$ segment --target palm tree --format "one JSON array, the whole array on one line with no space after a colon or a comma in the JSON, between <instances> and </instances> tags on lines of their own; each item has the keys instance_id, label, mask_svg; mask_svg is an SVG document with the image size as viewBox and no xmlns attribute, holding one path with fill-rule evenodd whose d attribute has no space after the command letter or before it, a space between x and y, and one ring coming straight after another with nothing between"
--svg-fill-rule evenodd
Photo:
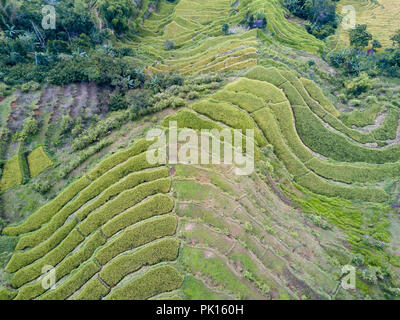
<instances>
[{"instance_id":1,"label":"palm tree","mask_svg":"<svg viewBox=\"0 0 400 320\"><path fill-rule=\"evenodd\" d=\"M18 31L16 30L14 25L10 26L11 25L6 24L6 28L7 28L4 32L5 35L10 38L14 38L17 35Z\"/></svg>"}]
</instances>

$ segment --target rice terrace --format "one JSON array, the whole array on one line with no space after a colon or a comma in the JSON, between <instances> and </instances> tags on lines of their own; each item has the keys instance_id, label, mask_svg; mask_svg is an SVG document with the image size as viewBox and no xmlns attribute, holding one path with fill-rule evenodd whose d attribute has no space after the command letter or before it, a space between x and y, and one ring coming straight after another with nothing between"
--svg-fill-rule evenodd
<instances>
[{"instance_id":1,"label":"rice terrace","mask_svg":"<svg viewBox=\"0 0 400 320\"><path fill-rule=\"evenodd\" d=\"M0 0L0 300L376 300L400 300L400 23L400 1L390 0ZM345 23L353 19L352 28Z\"/></svg>"}]
</instances>

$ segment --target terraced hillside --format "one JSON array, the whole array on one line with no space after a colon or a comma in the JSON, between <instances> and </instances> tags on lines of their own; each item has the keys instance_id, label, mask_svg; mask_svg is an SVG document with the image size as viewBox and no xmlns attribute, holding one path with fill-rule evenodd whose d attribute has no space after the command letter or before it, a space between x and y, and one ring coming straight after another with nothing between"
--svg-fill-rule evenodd
<instances>
[{"instance_id":1,"label":"terraced hillside","mask_svg":"<svg viewBox=\"0 0 400 320\"><path fill-rule=\"evenodd\" d=\"M389 65L395 50L368 55L355 48L338 52L338 57L326 48L333 42L319 40L307 32L306 22L289 13L281 0L228 0L130 1L132 13L124 19L111 19L104 12L121 7L111 1L84 2L88 15L79 14L79 21L95 21L88 34L71 33L69 41L48 39L46 52L25 52L24 63L12 61L22 57L0 51L6 62L0 65L0 300L35 300L250 299L397 299L400 295L400 124L400 87L392 64L390 77L384 77L379 70L384 61ZM244 135L247 129L253 129L254 154L249 158L255 170L246 175L237 175L242 167L236 163L212 163L174 162L171 154L159 164L149 163L148 157L162 140L145 140L152 128L164 133L169 151L174 137L172 125L177 125L178 134L188 128L191 134L209 130L208 139L222 143L220 153L224 155L232 143L218 131L224 129L242 142L233 155L247 151L250 143ZM201 141L187 137L177 143L186 153L214 158L215 150L205 149ZM343 267L355 267L356 287L348 291L342 285ZM12 29L0 32L0 41L6 41L12 49L29 35L14 37ZM33 77L25 84L14 79L34 75L46 76L42 82ZM372 27L370 31L386 46L384 36ZM375 57L378 62L370 74L365 68ZM57 30L57 38L64 39L64 31ZM75 18L80 4L73 2ZM34 65L28 63L31 56L35 57ZM258 27L265 18L266 28Z\"/></svg>"},{"instance_id":2,"label":"terraced hillside","mask_svg":"<svg viewBox=\"0 0 400 320\"><path fill-rule=\"evenodd\" d=\"M13 275L9 283L15 290L12 294L17 299L100 299L143 299L181 287L183 277L178 270L169 263L177 258L180 242L174 237L177 226L177 219L171 212L174 207L174 201L169 194L171 186L168 168L149 165L145 159L149 143L139 141L127 150L108 157L89 173L66 188L63 192L32 215L22 224L4 229L5 234L20 237L15 252L5 269ZM56 289L46 292L42 284L42 269L48 265L55 267Z\"/></svg>"},{"instance_id":3,"label":"terraced hillside","mask_svg":"<svg viewBox=\"0 0 400 320\"><path fill-rule=\"evenodd\" d=\"M290 215L286 210L291 198L301 203L307 217L325 231L331 229L323 224L325 219L343 232L343 243L348 242L352 251L362 253L371 263L381 265L389 262L398 267L398 258L389 251L384 253L379 249L372 249L368 241L384 244L391 242L390 232L385 227L389 225L390 209L386 204L391 196L384 182L398 177L398 146L395 141L383 148L370 146L376 142L376 131L364 133L344 125L338 118L340 114L312 81L299 78L293 73L270 68L256 67L205 100L190 105L191 111L183 110L163 121L176 120L180 128L193 129L227 127L244 129L251 127L262 132L277 158L282 162L297 186L296 190L288 184L285 194L273 188L274 184L269 177L270 166L261 159L257 177L253 176L246 182L238 178L230 178L231 168L218 169L208 168L178 167L176 186L178 202L177 212L183 219L180 234L189 246L184 248L182 262L192 274L199 274L218 288L214 293L228 293L235 296L237 292L251 298L267 297L274 298L348 298L347 293L335 284L335 267L323 259L324 254L316 253L321 243L313 244L311 239L305 241L305 229L287 225L287 237L283 236L284 230L274 231L285 222L277 222L274 210L278 211L282 218ZM288 247L299 241L304 250L298 256L291 254L290 258L281 252L286 250L272 245L275 236ZM335 243L334 256L343 263L351 261L351 252ZM383 204L370 204L368 209L340 199L358 200ZM238 270L253 286L246 287L236 280ZM373 289L359 278L358 286L362 291L371 293ZM265 196L273 189L277 195L268 195L278 203L278 208L271 206L272 199ZM279 261L277 254L289 260L288 270L282 271L287 261ZM255 138L259 147L265 147L265 139ZM315 261L305 252L311 252L323 260ZM398 113L395 120L392 131L398 132ZM222 267L228 275L224 277L215 270ZM302 199L298 194L299 190L308 196ZM265 245L272 251L267 254L264 250ZM281 284L273 274L281 279L286 278ZM320 239L331 236L319 234ZM192 298L205 297L199 293ZM260 181L264 180L269 186L263 185ZM207 262L202 261L203 256L207 258Z\"/></svg>"},{"instance_id":4,"label":"terraced hillside","mask_svg":"<svg viewBox=\"0 0 400 320\"><path fill-rule=\"evenodd\" d=\"M399 258L386 251L368 246L363 239L385 243L392 241L387 226L389 208L387 204L391 195L383 182L399 175L398 146L391 136L378 135L377 132L398 132L398 122L384 121L381 127L369 132L363 132L347 126L339 120L340 114L314 82L297 76L294 72L274 68L254 67L241 77L232 80L222 89L165 118L161 124L168 127L170 121L177 121L178 128L203 129L255 129L257 172L239 179L231 165L176 165L170 168L151 165L145 160L151 141L140 140L128 149L110 156L19 225L5 228L3 232L19 239L14 253L5 269L11 276L9 283L12 289L3 293L19 299L134 299L175 297L197 299L210 298L286 299L317 299L350 298L353 294L343 291L338 284L340 265L332 261L350 262L356 252L380 265L391 261L395 266ZM42 267L55 265L56 289L46 291L42 284ZM279 189L271 177L276 161L283 163L286 178L281 179ZM360 279L359 287L380 298L380 293ZM356 203L339 199L368 202L368 214ZM387 147L378 147L378 139L386 139ZM295 201L300 204L301 211L293 208Z\"/></svg>"},{"instance_id":5,"label":"terraced hillside","mask_svg":"<svg viewBox=\"0 0 400 320\"><path fill-rule=\"evenodd\" d=\"M378 39L384 47L389 47L393 44L390 39L398 29L398 25L392 22L400 13L400 8L398 4L395 0L381 0L377 1L365 0L354 0L356 1L341 0L338 4L337 10L340 15L343 7L349 5L353 6L356 12L357 24L367 24L369 32L377 39ZM348 30L340 30L339 28L340 39L348 44L349 39L348 36Z\"/></svg>"},{"instance_id":6,"label":"terraced hillside","mask_svg":"<svg viewBox=\"0 0 400 320\"><path fill-rule=\"evenodd\" d=\"M150 73L168 72L172 71L187 74L202 72L241 70L257 64L257 45L259 41L257 37L257 30L246 31L238 25L244 18L247 11L264 13L268 21L268 29L273 38L284 44L315 53L324 48L324 44L311 36L303 29L285 18L285 12L279 1L232 1L228 0L208 1L189 1L183 0L175 4L161 1L159 11L146 20L137 35L133 35L129 38L133 47L139 51L149 53L155 57L156 63L148 68ZM220 27L225 23L230 23L233 35L224 36ZM166 40L173 42L175 49L168 51L163 45Z\"/></svg>"}]
</instances>

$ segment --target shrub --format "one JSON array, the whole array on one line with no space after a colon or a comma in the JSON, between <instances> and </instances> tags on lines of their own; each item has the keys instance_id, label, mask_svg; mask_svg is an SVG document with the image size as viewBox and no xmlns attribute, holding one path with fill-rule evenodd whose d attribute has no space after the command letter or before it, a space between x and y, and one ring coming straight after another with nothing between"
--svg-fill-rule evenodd
<instances>
[{"instance_id":1,"label":"shrub","mask_svg":"<svg viewBox=\"0 0 400 320\"><path fill-rule=\"evenodd\" d=\"M12 88L6 84L2 82L0 82L0 97L5 97L11 94L12 90Z\"/></svg>"},{"instance_id":2,"label":"shrub","mask_svg":"<svg viewBox=\"0 0 400 320\"><path fill-rule=\"evenodd\" d=\"M15 141L24 142L38 133L39 129L39 126L36 119L32 117L27 117L24 121L22 128L20 132L15 133L15 135L13 138Z\"/></svg>"},{"instance_id":3,"label":"shrub","mask_svg":"<svg viewBox=\"0 0 400 320\"><path fill-rule=\"evenodd\" d=\"M88 128L76 138L72 144L73 150L81 150L87 147L91 144L97 141L102 137L109 133L112 129L120 128L127 119L127 114L123 112L116 112L111 115L105 119Z\"/></svg>"},{"instance_id":4,"label":"shrub","mask_svg":"<svg viewBox=\"0 0 400 320\"><path fill-rule=\"evenodd\" d=\"M345 84L347 92L351 95L356 97L360 95L362 93L366 92L371 89L372 89L373 85L372 81L369 77L367 73L363 72L359 76L350 81Z\"/></svg>"},{"instance_id":5,"label":"shrub","mask_svg":"<svg viewBox=\"0 0 400 320\"><path fill-rule=\"evenodd\" d=\"M128 103L125 97L125 95L118 90L114 90L114 91L111 95L108 103L109 109L109 110L114 111L126 109L128 108Z\"/></svg>"},{"instance_id":6,"label":"shrub","mask_svg":"<svg viewBox=\"0 0 400 320\"><path fill-rule=\"evenodd\" d=\"M30 81L26 83L25 83L21 86L21 90L24 92L35 91L39 89L40 88L40 84L34 81Z\"/></svg>"},{"instance_id":7,"label":"shrub","mask_svg":"<svg viewBox=\"0 0 400 320\"><path fill-rule=\"evenodd\" d=\"M170 50L174 49L175 45L174 47L174 42L169 40L165 40L163 44L164 48L169 51Z\"/></svg>"},{"instance_id":8,"label":"shrub","mask_svg":"<svg viewBox=\"0 0 400 320\"><path fill-rule=\"evenodd\" d=\"M350 41L350 45L356 48L363 48L368 46L370 40L372 40L372 36L367 30L367 25L365 24L361 25L357 24L355 28L350 30L349 37Z\"/></svg>"},{"instance_id":9,"label":"shrub","mask_svg":"<svg viewBox=\"0 0 400 320\"><path fill-rule=\"evenodd\" d=\"M136 7L132 1L126 0L102 0L99 4L99 10L101 14L112 28L119 34L123 33L128 30L129 25L129 21L131 17L137 14Z\"/></svg>"}]
</instances>

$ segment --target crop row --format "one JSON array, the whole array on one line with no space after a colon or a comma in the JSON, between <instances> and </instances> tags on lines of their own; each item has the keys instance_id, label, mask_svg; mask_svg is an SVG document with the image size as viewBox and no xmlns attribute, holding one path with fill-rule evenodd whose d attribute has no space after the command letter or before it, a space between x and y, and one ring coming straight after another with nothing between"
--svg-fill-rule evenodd
<instances>
[{"instance_id":1,"label":"crop row","mask_svg":"<svg viewBox=\"0 0 400 320\"><path fill-rule=\"evenodd\" d=\"M158 215L166 214L172 210L174 206L174 202L172 198L166 195L162 194L157 194L149 199L144 201L133 207L127 210L116 216L105 224L103 226L101 230L106 237L110 237L125 228L138 222L149 218Z\"/></svg>"},{"instance_id":2,"label":"crop row","mask_svg":"<svg viewBox=\"0 0 400 320\"><path fill-rule=\"evenodd\" d=\"M30 247L34 247L49 237L59 228L63 225L68 217L76 211L78 216L81 220L88 214L103 204L112 197L123 191L134 187L142 183L168 176L168 169L164 168L141 172L135 172L128 175L131 170L135 171L149 166L147 161L143 161L143 156L139 155L130 159L129 161L113 169L106 173L91 184L85 189L71 202L62 208L50 221L50 222L35 232L27 235L21 238L18 243L16 249L21 250ZM83 206L94 198L96 198L86 206ZM124 179L120 180L123 176ZM77 210L82 207L78 212Z\"/></svg>"},{"instance_id":3,"label":"crop row","mask_svg":"<svg viewBox=\"0 0 400 320\"><path fill-rule=\"evenodd\" d=\"M147 220L124 231L109 242L96 253L96 259L103 265L108 262L119 254L163 237L167 236L171 236L175 233L177 225L177 219L173 216L166 216L148 220Z\"/></svg>"},{"instance_id":4,"label":"crop row","mask_svg":"<svg viewBox=\"0 0 400 320\"><path fill-rule=\"evenodd\" d=\"M380 165L357 164L343 163L337 163L330 161L325 161L313 156L312 152L308 148L304 146L296 131L294 124L294 119L292 111L288 103L280 103L282 104L269 105L277 119L283 136L284 136L288 145L294 153L306 166L317 174L326 178L346 183L363 182L377 182L389 177L396 177L400 172L400 162Z\"/></svg>"},{"instance_id":5,"label":"crop row","mask_svg":"<svg viewBox=\"0 0 400 320\"><path fill-rule=\"evenodd\" d=\"M156 267L151 269L141 276L134 279L125 285L112 291L107 297L107 299L114 300L142 300L147 299L161 293L171 291L180 288L183 282L184 277L175 267L167 265Z\"/></svg>"},{"instance_id":6,"label":"crop row","mask_svg":"<svg viewBox=\"0 0 400 320\"><path fill-rule=\"evenodd\" d=\"M60 242L68 236L77 223L77 221L73 219L57 230L51 237L34 248L27 251L19 252L14 253L6 267L7 272L15 272L23 267L28 265L47 254L51 250L55 248Z\"/></svg>"},{"instance_id":7,"label":"crop row","mask_svg":"<svg viewBox=\"0 0 400 320\"><path fill-rule=\"evenodd\" d=\"M122 168L118 176L118 170L114 171L101 181L90 188L80 199L82 204L95 195L96 195L96 188L107 185L107 180L111 178L111 182L113 175L121 177L127 174L128 170L130 172L136 171L149 166L142 165L148 163L143 161L144 153L154 141L146 141L144 138L134 143L132 147L127 150L115 154L104 160L91 171L88 176L91 180L95 180L117 165L141 153L143 157L132 160ZM8 227L3 230L4 233L10 236L17 236L37 229L47 222L66 204L91 183L86 177L82 177L68 187L54 199L45 205L41 207L38 211L34 213L20 225ZM17 171L14 170L14 176Z\"/></svg>"},{"instance_id":8,"label":"crop row","mask_svg":"<svg viewBox=\"0 0 400 320\"><path fill-rule=\"evenodd\" d=\"M244 78L240 78L239 80L229 84L224 89L236 92L246 92L254 95L262 99L268 103L277 103L282 102L287 100L283 92L273 85L269 83L257 80Z\"/></svg>"},{"instance_id":9,"label":"crop row","mask_svg":"<svg viewBox=\"0 0 400 320\"><path fill-rule=\"evenodd\" d=\"M321 105L314 100L310 98L309 100L305 99L313 112L335 129L341 132L349 137L354 140L361 143L376 142L376 140L384 140L395 139L397 131L399 114L398 110L394 108L389 108L389 112L382 126L379 127L370 132L364 133L348 127L341 121L337 117L325 112ZM312 81L305 79L300 79L304 86L308 90L315 87L319 89ZM323 95L321 90L322 97Z\"/></svg>"},{"instance_id":10,"label":"crop row","mask_svg":"<svg viewBox=\"0 0 400 320\"><path fill-rule=\"evenodd\" d=\"M97 210L88 216L89 217L79 224L79 230L86 236L88 235L118 214L131 207L143 200L147 197L157 193L166 193L170 190L171 184L171 178L164 178L158 180L147 182L132 189L126 190Z\"/></svg>"},{"instance_id":11,"label":"crop row","mask_svg":"<svg viewBox=\"0 0 400 320\"><path fill-rule=\"evenodd\" d=\"M223 101L231 103L250 113L258 110L267 105L264 100L250 93L244 92L236 92L226 89L222 89L224 90L220 90L210 97L219 101Z\"/></svg>"},{"instance_id":12,"label":"crop row","mask_svg":"<svg viewBox=\"0 0 400 320\"><path fill-rule=\"evenodd\" d=\"M362 162L380 164L399 161L400 157L400 145L385 149L373 149L357 145L339 134L330 130L324 126L320 119L315 116L308 107L302 106L293 106L296 122L297 130L304 144L313 150L327 157L338 161L349 162Z\"/></svg>"},{"instance_id":13,"label":"crop row","mask_svg":"<svg viewBox=\"0 0 400 320\"><path fill-rule=\"evenodd\" d=\"M81 291L72 299L76 300L99 300L110 292L109 288L104 285L97 277L94 277L88 281L83 287Z\"/></svg>"},{"instance_id":14,"label":"crop row","mask_svg":"<svg viewBox=\"0 0 400 320\"><path fill-rule=\"evenodd\" d=\"M257 144L261 147L266 145L265 139L260 131L256 127L252 118L246 113L240 110L234 106L228 103L219 102L211 100L202 100L191 105L192 109L199 113L207 116L214 120L219 121L235 129L240 129L244 130L249 129L255 129L254 137Z\"/></svg>"},{"instance_id":15,"label":"crop row","mask_svg":"<svg viewBox=\"0 0 400 320\"><path fill-rule=\"evenodd\" d=\"M41 300L64 300L73 294L87 282L91 278L101 269L94 261L89 261L75 272L70 275L63 283L59 285L54 289L47 292L39 298Z\"/></svg>"},{"instance_id":16,"label":"crop row","mask_svg":"<svg viewBox=\"0 0 400 320\"><path fill-rule=\"evenodd\" d=\"M152 243L132 253L122 255L114 259L101 270L100 274L100 278L111 287L113 287L121 281L127 275L134 272L147 265L154 265L163 261L172 261L177 258L180 245L178 240L171 238L167 238Z\"/></svg>"},{"instance_id":17,"label":"crop row","mask_svg":"<svg viewBox=\"0 0 400 320\"><path fill-rule=\"evenodd\" d=\"M22 169L20 166L19 156L20 157L22 156L18 154L11 158L5 163L0 183L0 191L4 191L18 185L22 184L23 180L23 176Z\"/></svg>"},{"instance_id":18,"label":"crop row","mask_svg":"<svg viewBox=\"0 0 400 320\"><path fill-rule=\"evenodd\" d=\"M53 165L53 163L44 150L43 146L40 146L32 151L28 156L27 158L29 169L30 175L31 177L35 177L44 171L44 170Z\"/></svg>"},{"instance_id":19,"label":"crop row","mask_svg":"<svg viewBox=\"0 0 400 320\"><path fill-rule=\"evenodd\" d=\"M12 236L17 236L21 234L26 233L38 229L42 225L50 220L61 208L78 194L82 190L90 184L90 180L85 177L83 177L78 180L69 186L61 193L54 199L43 206L37 211L30 216L21 224L16 226L12 226L4 228L3 233Z\"/></svg>"},{"instance_id":20,"label":"crop row","mask_svg":"<svg viewBox=\"0 0 400 320\"><path fill-rule=\"evenodd\" d=\"M377 188L370 188L350 187L337 185L327 182L308 169L288 148L281 134L272 111L268 107L254 113L254 117L257 123L267 138L270 143L274 146L274 150L278 156L283 162L290 173L294 175L296 182L306 187L313 192L329 196L338 196L347 199L356 199L377 202L382 202L387 200L388 196L384 190Z\"/></svg>"},{"instance_id":21,"label":"crop row","mask_svg":"<svg viewBox=\"0 0 400 320\"><path fill-rule=\"evenodd\" d=\"M96 249L103 245L106 241L104 237L102 236L100 230L86 239L84 243L75 251L69 255L57 265L55 265L56 282L72 272L75 269L79 267L93 255ZM23 300L32 299L42 294L46 291L43 287L39 278L35 283L27 284L30 281L37 278L41 275L41 269L39 273L34 270L29 271L29 266L15 273L13 278L11 279L10 284L14 287L20 287L17 298ZM46 256L42 261L46 261Z\"/></svg>"},{"instance_id":22,"label":"crop row","mask_svg":"<svg viewBox=\"0 0 400 320\"><path fill-rule=\"evenodd\" d=\"M155 141L148 141L145 139L141 139L136 142L128 149L124 151L119 152L109 157L104 160L91 171L88 173L88 177L92 180L94 180L101 176L112 168L128 159L146 151Z\"/></svg>"}]
</instances>

